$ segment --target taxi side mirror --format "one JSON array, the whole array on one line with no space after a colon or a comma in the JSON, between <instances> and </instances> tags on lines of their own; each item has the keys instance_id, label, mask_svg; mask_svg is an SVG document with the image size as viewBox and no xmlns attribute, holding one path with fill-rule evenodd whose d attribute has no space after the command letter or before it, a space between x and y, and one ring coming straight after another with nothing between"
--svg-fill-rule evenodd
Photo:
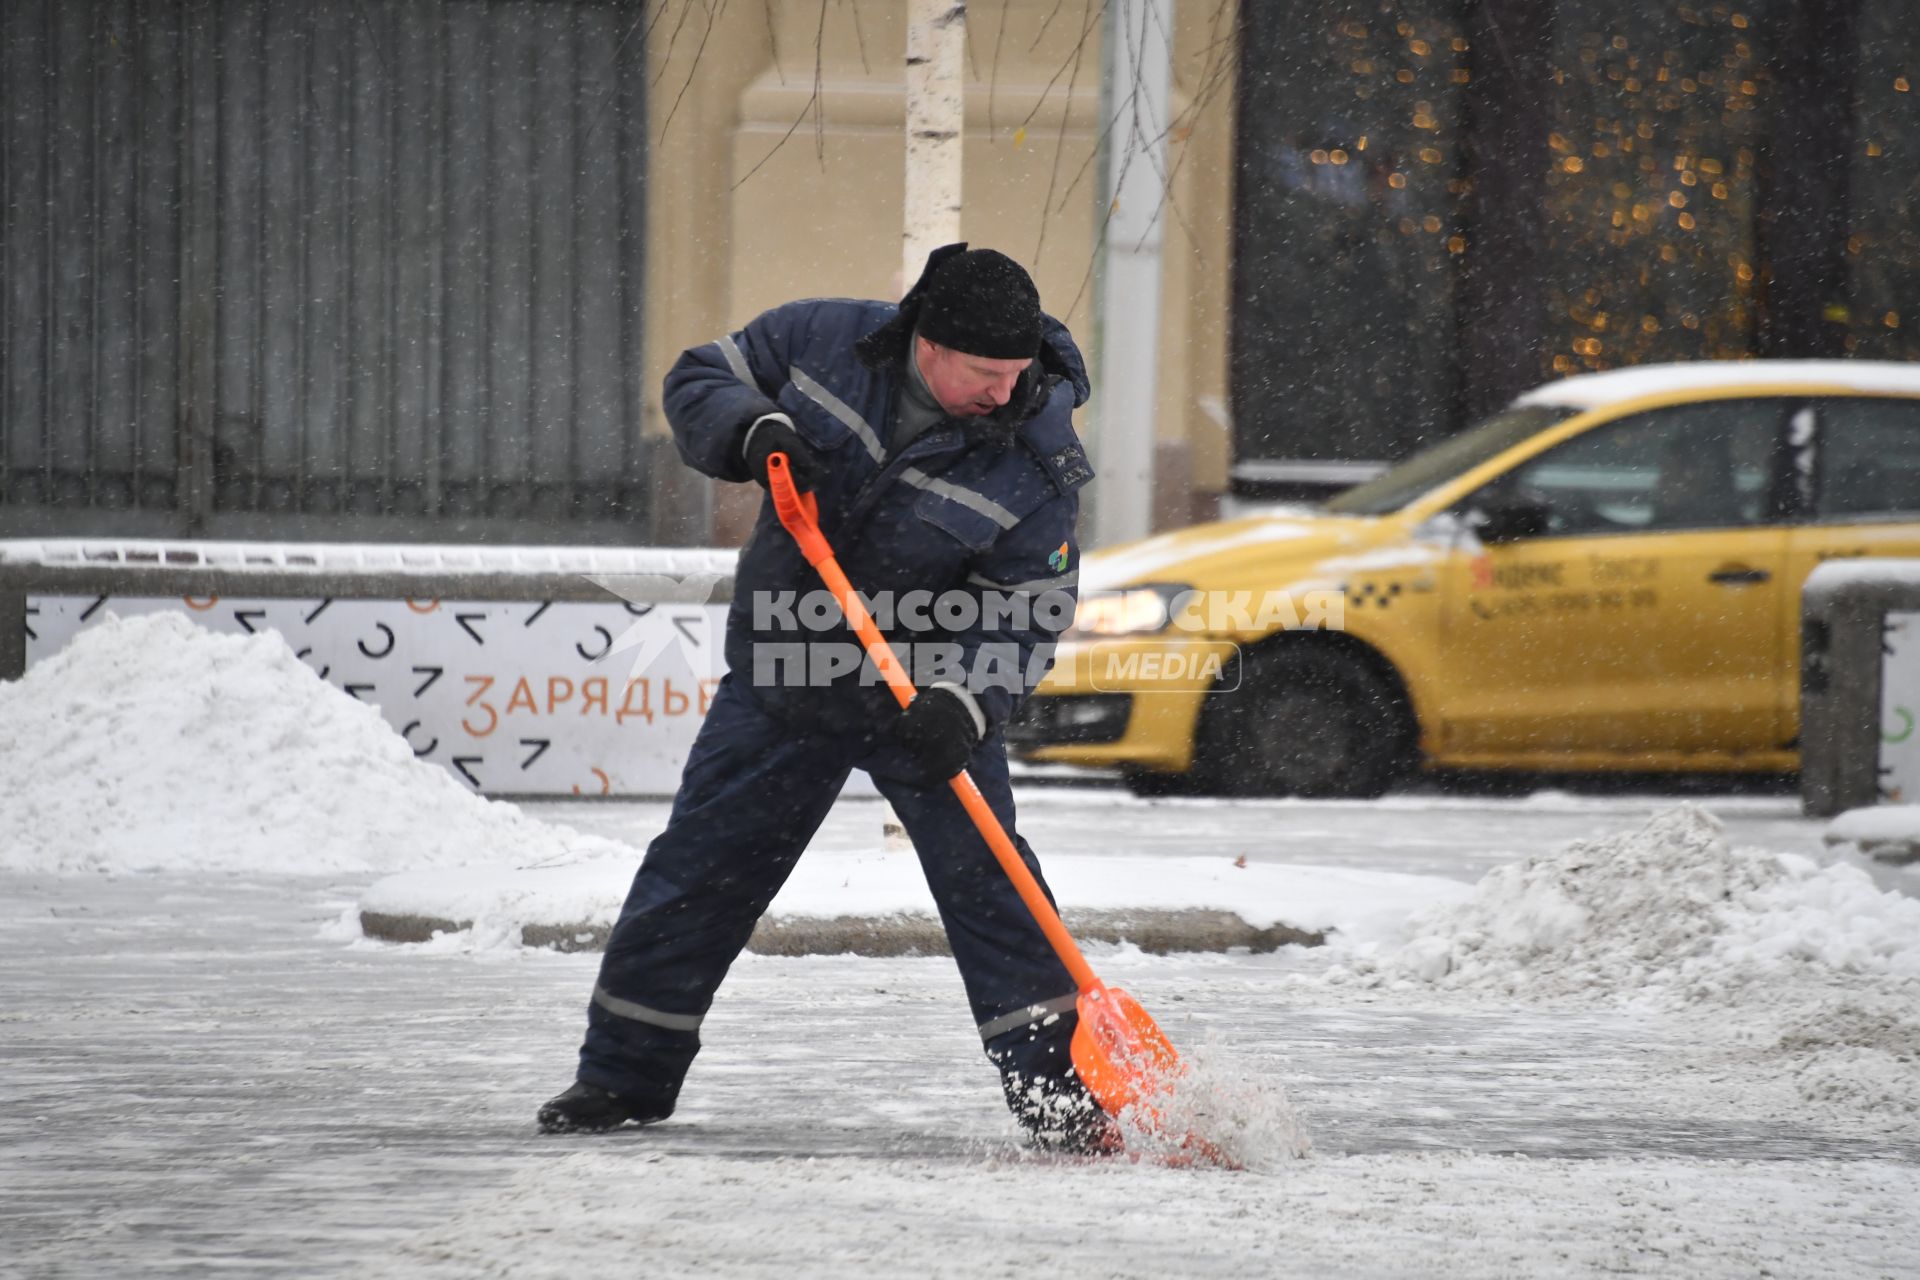
<instances>
[{"instance_id":1,"label":"taxi side mirror","mask_svg":"<svg viewBox=\"0 0 1920 1280\"><path fill-rule=\"evenodd\" d=\"M1504 495L1477 502L1468 514L1468 521L1481 541L1490 545L1543 536L1549 532L1549 513L1545 504L1537 500L1511 495Z\"/></svg>"}]
</instances>

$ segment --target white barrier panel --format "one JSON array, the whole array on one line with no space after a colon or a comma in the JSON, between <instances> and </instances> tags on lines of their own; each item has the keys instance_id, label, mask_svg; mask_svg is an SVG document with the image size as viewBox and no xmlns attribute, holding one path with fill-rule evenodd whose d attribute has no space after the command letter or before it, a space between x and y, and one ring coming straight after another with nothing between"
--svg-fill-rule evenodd
<instances>
[{"instance_id":1,"label":"white barrier panel","mask_svg":"<svg viewBox=\"0 0 1920 1280\"><path fill-rule=\"evenodd\" d=\"M209 629L236 634L276 631L321 678L377 708L421 758L439 764L476 792L510 796L671 796L723 668L722 640L736 552L725 549L209 542L123 539L0 539L0 680L13 679L109 616L178 611ZM856 770L847 791L875 795L871 779Z\"/></svg>"},{"instance_id":2,"label":"white barrier panel","mask_svg":"<svg viewBox=\"0 0 1920 1280\"><path fill-rule=\"evenodd\" d=\"M115 596L29 596L27 666L51 656L82 630L113 617L180 611L212 631L240 634L274 631L323 679L378 709L421 758L443 765L478 792L527 795L670 794L721 674L725 604L459 601Z\"/></svg>"}]
</instances>

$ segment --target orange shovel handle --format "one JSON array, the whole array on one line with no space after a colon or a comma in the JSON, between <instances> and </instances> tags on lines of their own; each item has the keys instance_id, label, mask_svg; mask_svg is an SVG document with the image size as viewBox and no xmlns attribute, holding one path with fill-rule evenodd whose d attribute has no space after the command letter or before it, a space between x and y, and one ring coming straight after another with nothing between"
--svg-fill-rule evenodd
<instances>
[{"instance_id":1,"label":"orange shovel handle","mask_svg":"<svg viewBox=\"0 0 1920 1280\"><path fill-rule=\"evenodd\" d=\"M793 483L789 459L784 452L775 452L769 455L767 462L769 490L778 519L795 540L810 565L816 566L833 557L832 551L818 527L818 506L815 494L798 492Z\"/></svg>"},{"instance_id":2,"label":"orange shovel handle","mask_svg":"<svg viewBox=\"0 0 1920 1280\"><path fill-rule=\"evenodd\" d=\"M786 454L775 452L767 461L769 488L778 518L827 586L903 709L916 697L916 687L856 594L819 528L814 495L798 493L793 484ZM1103 987L970 775L964 769L950 780L950 786L1082 993Z\"/></svg>"}]
</instances>

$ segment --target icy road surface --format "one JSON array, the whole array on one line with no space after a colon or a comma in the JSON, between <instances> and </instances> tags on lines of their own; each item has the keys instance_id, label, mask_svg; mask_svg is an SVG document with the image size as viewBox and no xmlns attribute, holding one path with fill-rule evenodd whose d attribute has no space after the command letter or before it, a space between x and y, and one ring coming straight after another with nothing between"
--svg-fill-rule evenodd
<instances>
[{"instance_id":1,"label":"icy road surface","mask_svg":"<svg viewBox=\"0 0 1920 1280\"><path fill-rule=\"evenodd\" d=\"M337 923L366 880L201 874L0 879L0 1275L578 1276L582 1275L1331 1276L1595 1274L1889 1276L1920 1275L1920 1144L1912 1128L1817 1105L1736 1054L1696 1044L1686 1017L1307 985L1314 955L1146 957L1127 950L1094 955L1104 977L1133 991L1184 1046L1209 1044L1285 1085L1316 1146L1310 1158L1242 1174L1036 1159L1017 1148L947 960L743 957L721 994L679 1114L667 1125L595 1139L535 1136L532 1109L567 1082L595 957L433 944L405 949L350 941ZM1475 877L1492 865L1641 820L1652 801L1545 796L1519 802L1411 796L1381 805L1138 803L1108 792L1028 791L1022 824L1037 848L1225 854ZM1816 853L1820 830L1783 797L1706 800L1735 842ZM665 812L655 804L561 809L582 830L640 842ZM878 821L875 805L845 804L833 823L849 839Z\"/></svg>"}]
</instances>

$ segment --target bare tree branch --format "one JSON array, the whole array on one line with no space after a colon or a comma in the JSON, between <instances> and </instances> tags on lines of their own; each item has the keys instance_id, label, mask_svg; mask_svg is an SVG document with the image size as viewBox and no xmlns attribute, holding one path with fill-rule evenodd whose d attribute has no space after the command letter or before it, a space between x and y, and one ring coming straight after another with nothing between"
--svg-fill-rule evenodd
<instances>
[{"instance_id":1,"label":"bare tree branch","mask_svg":"<svg viewBox=\"0 0 1920 1280\"><path fill-rule=\"evenodd\" d=\"M610 60L610 83L580 144L583 151L587 146L605 115L619 86L618 71L621 57L626 45L645 20L648 0L640 0L637 14L616 45ZM653 21L647 25L647 34L649 38L653 28L665 12L667 0L661 0L661 8L655 12Z\"/></svg>"},{"instance_id":2,"label":"bare tree branch","mask_svg":"<svg viewBox=\"0 0 1920 1280\"><path fill-rule=\"evenodd\" d=\"M970 80L977 83L981 78L973 46L974 23L967 22L964 30L966 58ZM965 0L956 0L955 8L965 11Z\"/></svg>"},{"instance_id":3,"label":"bare tree branch","mask_svg":"<svg viewBox=\"0 0 1920 1280\"><path fill-rule=\"evenodd\" d=\"M871 76L871 69L858 0L848 0L852 16L853 26L863 72Z\"/></svg>"},{"instance_id":4,"label":"bare tree branch","mask_svg":"<svg viewBox=\"0 0 1920 1280\"><path fill-rule=\"evenodd\" d=\"M1129 102L1122 102L1113 115L1101 129L1096 137L1094 145L1061 196L1061 202L1055 211L1064 211L1067 198L1071 196L1098 156L1128 107ZM1130 161L1132 149L1131 144L1123 150L1121 176L1124 176L1126 162Z\"/></svg>"},{"instance_id":5,"label":"bare tree branch","mask_svg":"<svg viewBox=\"0 0 1920 1280\"><path fill-rule=\"evenodd\" d=\"M369 38L369 45L380 73L380 80L390 89L394 83L386 64L382 46L383 42L374 28L362 0L354 0L354 10Z\"/></svg>"},{"instance_id":6,"label":"bare tree branch","mask_svg":"<svg viewBox=\"0 0 1920 1280\"><path fill-rule=\"evenodd\" d=\"M660 59L660 64L663 69L669 64L681 32L684 29L695 0L681 0L681 7L678 19L669 35L666 48ZM663 7L667 1L663 0Z\"/></svg>"},{"instance_id":7,"label":"bare tree branch","mask_svg":"<svg viewBox=\"0 0 1920 1280\"><path fill-rule=\"evenodd\" d=\"M685 78L663 122L659 136L663 141L670 125L696 74L715 25L724 9L726 0L718 0L717 7L705 9L706 25ZM687 0L686 7L691 9L691 0Z\"/></svg>"},{"instance_id":8,"label":"bare tree branch","mask_svg":"<svg viewBox=\"0 0 1920 1280\"><path fill-rule=\"evenodd\" d=\"M1060 125L1056 135L1054 162L1050 171L1048 191L1043 199L1041 227L1035 252L1036 265L1040 260L1052 211L1053 197L1058 182L1064 149L1064 140L1071 117L1073 99L1089 34L1106 10L1106 0L1102 0L1100 11L1093 12L1091 0L1084 0L1081 35L1075 45L1071 61L1071 72L1062 108ZM1042 103L1058 76L1057 72L1041 95ZM1039 109L1038 103L1027 118L1030 122Z\"/></svg>"},{"instance_id":9,"label":"bare tree branch","mask_svg":"<svg viewBox=\"0 0 1920 1280\"><path fill-rule=\"evenodd\" d=\"M1155 131L1156 121L1147 120L1143 126L1144 107L1137 88L1145 44L1132 45L1132 27L1127 25L1128 53L1135 65L1135 90L1114 111L1093 151L1063 195L1059 206L1063 211L1067 199L1124 116L1128 121L1119 168L1113 186L1117 190L1135 159L1145 153L1156 170L1160 198L1143 238L1163 215L1171 215L1197 250L1201 242L1174 198L1174 181L1188 153L1184 149L1169 167L1153 154L1153 147L1162 141L1180 141L1194 118L1230 84L1238 53L1238 23L1227 37L1212 36L1204 50L1206 57L1199 83L1186 109ZM1083 278L1068 311L1078 306L1089 287L1115 210L1110 206L1103 211ZM1221 19L1232 6L1230 0L1223 0L1215 12L1212 32L1217 33ZM1162 23L1159 30L1172 49L1172 37Z\"/></svg>"},{"instance_id":10,"label":"bare tree branch","mask_svg":"<svg viewBox=\"0 0 1920 1280\"><path fill-rule=\"evenodd\" d=\"M1218 53L1203 73L1203 83L1186 110L1165 125L1150 133L1141 125L1141 108L1137 89L1118 105L1101 132L1094 150L1076 172L1075 178L1062 195L1060 211L1099 154L1099 144L1105 144L1124 116L1128 124L1121 156L1121 178L1137 152L1176 135L1231 82L1237 40L1231 37L1210 43L1209 49ZM1133 49L1129 53L1136 65L1136 78L1144 48Z\"/></svg>"},{"instance_id":11,"label":"bare tree branch","mask_svg":"<svg viewBox=\"0 0 1920 1280\"><path fill-rule=\"evenodd\" d=\"M990 67L989 88L987 107L988 137L991 141L996 135L994 117L994 108L1000 57L1006 29L1009 18L1009 6L1003 6L1000 15L1000 21L996 34Z\"/></svg>"},{"instance_id":12,"label":"bare tree branch","mask_svg":"<svg viewBox=\"0 0 1920 1280\"><path fill-rule=\"evenodd\" d=\"M1032 43L1029 45L1028 52L1032 52L1038 48L1053 20L1064 5L1065 0L1055 0L1055 4L1041 24Z\"/></svg>"},{"instance_id":13,"label":"bare tree branch","mask_svg":"<svg viewBox=\"0 0 1920 1280\"><path fill-rule=\"evenodd\" d=\"M754 176L779 152L807 118L809 112L816 112L817 152L824 163L823 125L819 123L819 113L816 109L820 101L823 82L823 59L824 27L828 0L821 0L815 48L816 53L814 82L809 97L787 130L768 152L744 175L731 185L730 190L736 190Z\"/></svg>"},{"instance_id":14,"label":"bare tree branch","mask_svg":"<svg viewBox=\"0 0 1920 1280\"><path fill-rule=\"evenodd\" d=\"M1101 0L1100 10L1084 22L1080 36L1067 60L1054 73L1042 90L1033 109L1021 123L1022 128L1031 123L1060 77L1071 72L1077 76L1083 54L1093 28L1105 13L1110 0ZM1086 0L1086 6L1082 8L1084 19L1092 0Z\"/></svg>"},{"instance_id":15,"label":"bare tree branch","mask_svg":"<svg viewBox=\"0 0 1920 1280\"><path fill-rule=\"evenodd\" d=\"M810 102L815 107L814 124L816 159L824 170L824 111L822 105L824 59L824 32L827 14L827 0L821 0L819 16L816 32L814 74Z\"/></svg>"},{"instance_id":16,"label":"bare tree branch","mask_svg":"<svg viewBox=\"0 0 1920 1280\"><path fill-rule=\"evenodd\" d=\"M776 23L773 11L773 0L763 0L765 18L767 30L769 53L779 82L784 88L786 79L779 54L776 30Z\"/></svg>"},{"instance_id":17,"label":"bare tree branch","mask_svg":"<svg viewBox=\"0 0 1920 1280\"><path fill-rule=\"evenodd\" d=\"M1233 83L1233 71L1237 65L1239 28L1236 20L1226 37L1212 37L1202 51L1205 57L1198 84L1186 108L1170 121L1162 136L1172 145L1180 145L1193 126L1193 121ZM1183 147L1163 177L1159 204L1149 228L1165 213L1170 214L1186 236L1191 250L1205 257L1205 245L1181 208L1175 194L1176 179L1191 150ZM1221 4L1215 11L1211 30L1217 32L1221 18L1232 13L1231 4Z\"/></svg>"}]
</instances>

